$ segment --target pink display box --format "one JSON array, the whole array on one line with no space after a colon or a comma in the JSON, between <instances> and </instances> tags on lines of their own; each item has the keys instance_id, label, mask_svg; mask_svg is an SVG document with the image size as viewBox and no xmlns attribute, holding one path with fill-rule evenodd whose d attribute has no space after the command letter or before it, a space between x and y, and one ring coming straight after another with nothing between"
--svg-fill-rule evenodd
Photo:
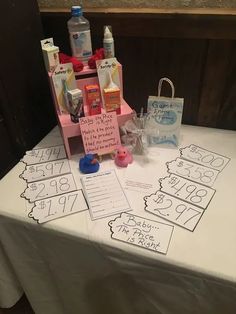
<instances>
[{"instance_id":1,"label":"pink display box","mask_svg":"<svg viewBox=\"0 0 236 314\"><path fill-rule=\"evenodd\" d=\"M49 78L51 90L52 95L59 126L63 139L66 152L69 159L71 158L71 156L81 151L82 143L80 128L79 123L74 123L72 122L69 114L60 114L58 110L58 106L52 82L51 73L49 73ZM85 67L83 71L75 73L77 85L79 89L81 89L84 96L85 94L84 89L85 85L95 84L99 84L96 70ZM123 125L127 120L131 119L133 115L133 111L123 98L123 86L122 67L120 64L119 70L121 85L121 93L122 97L121 104L121 113L117 117L119 126ZM86 97L84 97L84 112L86 117L88 114L88 109L86 101ZM105 111L102 107L102 113L105 113Z\"/></svg>"}]
</instances>

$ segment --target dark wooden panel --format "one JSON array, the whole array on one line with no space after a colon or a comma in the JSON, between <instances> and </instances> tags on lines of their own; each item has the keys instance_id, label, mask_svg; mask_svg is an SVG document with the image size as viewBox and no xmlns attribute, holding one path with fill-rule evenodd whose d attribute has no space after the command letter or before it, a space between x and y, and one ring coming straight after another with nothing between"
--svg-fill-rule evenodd
<instances>
[{"instance_id":1,"label":"dark wooden panel","mask_svg":"<svg viewBox=\"0 0 236 314\"><path fill-rule=\"evenodd\" d=\"M225 53L224 58L226 58L228 62L227 61L226 75L224 76L225 80L221 80L219 83L221 86L221 83L224 87L221 100L217 118L216 127L236 130L236 74L235 76L236 70L236 43L235 41L230 45L230 49L227 55Z\"/></svg>"},{"instance_id":2,"label":"dark wooden panel","mask_svg":"<svg viewBox=\"0 0 236 314\"><path fill-rule=\"evenodd\" d=\"M55 45L59 46L61 52L63 52L69 54L71 53L70 48L68 33L67 26L67 21L70 17L69 13L60 15L54 14L56 15L41 14L42 22L44 37L46 38L53 37ZM93 31L92 34L93 36Z\"/></svg>"},{"instance_id":3,"label":"dark wooden panel","mask_svg":"<svg viewBox=\"0 0 236 314\"><path fill-rule=\"evenodd\" d=\"M0 39L2 49L0 50L1 98L5 98L2 102L2 110L7 129L11 137L12 141L16 146L17 151L22 154L26 149L30 148L38 142L56 123L46 72L44 67L40 44L40 39L43 39L41 21L38 6L36 0L31 0L15 1L12 0L8 1L2 1L0 5L0 18L1 35Z\"/></svg>"},{"instance_id":4,"label":"dark wooden panel","mask_svg":"<svg viewBox=\"0 0 236 314\"><path fill-rule=\"evenodd\" d=\"M200 85L202 73L202 66L206 52L206 41L202 40L192 41L194 40L159 39L153 40L149 38L141 38L138 40L135 38L121 38L116 42L118 47L117 51L117 55L119 59L124 66L123 75L124 73L124 91L127 101L135 108L139 110L142 107L146 108L148 95L157 95L157 86L160 78L166 76L172 80L176 89L176 97L184 97L185 101L185 105L183 118L183 122L189 124L197 124L197 117L200 93ZM165 85L163 89L163 95L170 95L170 89Z\"/></svg>"},{"instance_id":5,"label":"dark wooden panel","mask_svg":"<svg viewBox=\"0 0 236 314\"><path fill-rule=\"evenodd\" d=\"M91 23L91 28L95 35L102 35L103 29L102 25L108 24L113 26L113 30L117 36L138 37L143 37L176 38L181 38L216 39L236 39L236 15L211 15L189 14L177 14L135 13L108 13L86 12L83 14L88 18ZM52 19L61 21L61 30L64 24L63 19L66 20L70 17L70 13L41 13L44 22Z\"/></svg>"},{"instance_id":6,"label":"dark wooden panel","mask_svg":"<svg viewBox=\"0 0 236 314\"><path fill-rule=\"evenodd\" d=\"M138 111L146 105L148 95L156 94L157 83L161 77L166 76L173 80L176 87L176 96L185 98L183 123L213 127L236 129L234 112L236 107L236 92L234 88L236 82L236 78L233 72L236 66L235 42L236 36L236 16L225 16L165 14L130 14L96 13L90 12L85 15L90 20L93 48L102 47L103 25L112 24L115 41L116 55L123 66L125 99ZM61 50L70 53L66 22L69 18L70 13L54 14L43 13L42 18L45 35L54 37Z\"/></svg>"},{"instance_id":7,"label":"dark wooden panel","mask_svg":"<svg viewBox=\"0 0 236 314\"><path fill-rule=\"evenodd\" d=\"M220 126L220 124L217 124L218 117L220 113L221 108L225 108L223 96L227 87L228 82L227 81L229 66L230 64L236 66L235 57L232 56L233 41L225 40L211 40L209 43L209 47L206 62L204 75L202 85L203 85L198 116L198 123L204 126L208 126L210 125L214 127ZM222 116L221 119L223 119L225 125L228 124L228 128L232 128L231 121L225 117L227 116ZM236 83L236 79L231 76L231 84L232 82ZM232 91L233 92L232 96L236 101L236 93Z\"/></svg>"},{"instance_id":8,"label":"dark wooden panel","mask_svg":"<svg viewBox=\"0 0 236 314\"><path fill-rule=\"evenodd\" d=\"M0 161L0 179L4 176L11 167L16 164L17 161L16 152L15 152L9 136L2 116L0 112L0 141L2 149L1 148Z\"/></svg>"}]
</instances>

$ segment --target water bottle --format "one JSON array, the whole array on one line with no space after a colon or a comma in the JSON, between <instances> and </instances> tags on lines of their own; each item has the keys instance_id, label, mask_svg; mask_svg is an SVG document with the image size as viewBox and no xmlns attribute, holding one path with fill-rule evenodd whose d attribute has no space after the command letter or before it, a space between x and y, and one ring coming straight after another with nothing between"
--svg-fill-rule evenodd
<instances>
[{"instance_id":1,"label":"water bottle","mask_svg":"<svg viewBox=\"0 0 236 314\"><path fill-rule=\"evenodd\" d=\"M82 9L81 6L72 6L71 13L72 17L68 20L67 24L70 38L70 42L72 55L78 59L80 61L81 61L86 64L88 60L92 55L92 50L90 30L90 26L89 22L83 15Z\"/></svg>"}]
</instances>

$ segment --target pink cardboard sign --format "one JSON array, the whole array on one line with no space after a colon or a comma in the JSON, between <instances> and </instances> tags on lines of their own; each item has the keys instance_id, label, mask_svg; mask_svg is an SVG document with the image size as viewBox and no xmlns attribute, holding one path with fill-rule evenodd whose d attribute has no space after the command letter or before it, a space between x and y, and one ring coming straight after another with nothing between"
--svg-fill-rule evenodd
<instances>
[{"instance_id":1,"label":"pink cardboard sign","mask_svg":"<svg viewBox=\"0 0 236 314\"><path fill-rule=\"evenodd\" d=\"M116 112L108 113L80 118L79 120L81 132L84 148L86 154L90 153L94 153L103 154L109 153L116 149L120 144L120 138Z\"/></svg>"}]
</instances>

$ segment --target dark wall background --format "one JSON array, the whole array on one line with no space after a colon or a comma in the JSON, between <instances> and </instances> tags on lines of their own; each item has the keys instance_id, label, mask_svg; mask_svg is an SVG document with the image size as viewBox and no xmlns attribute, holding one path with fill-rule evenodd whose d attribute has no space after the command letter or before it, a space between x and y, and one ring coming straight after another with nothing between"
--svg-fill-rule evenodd
<instances>
[{"instance_id":1,"label":"dark wall background","mask_svg":"<svg viewBox=\"0 0 236 314\"><path fill-rule=\"evenodd\" d=\"M40 39L44 38L38 5L36 0L25 0L19 1L9 0L0 2L0 27L1 31L0 42L1 46L0 53L0 141L1 145L0 164L0 178L20 159L26 150L30 149L37 144L39 140L49 132L56 123L46 72L44 67L40 44Z\"/></svg>"},{"instance_id":2,"label":"dark wall background","mask_svg":"<svg viewBox=\"0 0 236 314\"><path fill-rule=\"evenodd\" d=\"M236 130L236 78L235 74L236 60L236 16L220 15L174 14L128 13L96 13L88 12L84 14L90 22L94 49L102 47L103 25L108 24L112 25L115 44L116 56L123 66L124 88L124 94L128 103L137 110L146 105L148 95L155 95L157 91L157 85L160 78L167 75L175 84L177 97L184 97L185 101L183 123L203 126L232 129ZM69 13L45 13L41 14L45 36L53 36L55 42L63 52L70 53L66 22L70 17ZM168 94L168 90L163 91Z\"/></svg>"}]
</instances>

